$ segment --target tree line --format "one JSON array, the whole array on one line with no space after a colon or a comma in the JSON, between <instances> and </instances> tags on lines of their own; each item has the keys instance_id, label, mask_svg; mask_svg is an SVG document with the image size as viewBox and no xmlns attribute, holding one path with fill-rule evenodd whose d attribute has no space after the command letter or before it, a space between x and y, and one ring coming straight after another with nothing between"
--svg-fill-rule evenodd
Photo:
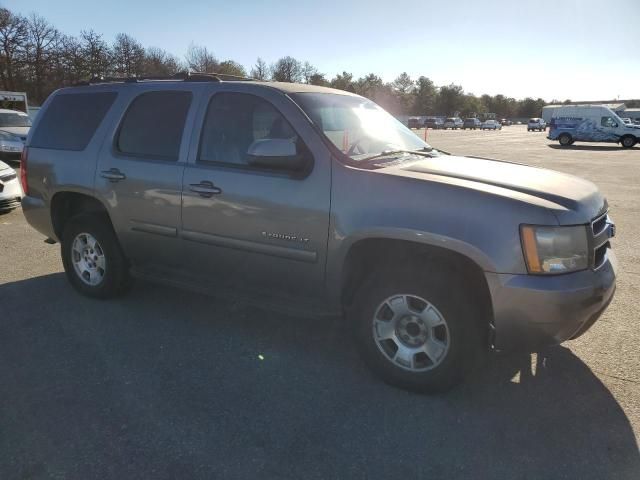
<instances>
[{"instance_id":1,"label":"tree line","mask_svg":"<svg viewBox=\"0 0 640 480\"><path fill-rule=\"evenodd\" d=\"M19 15L0 7L0 78L3 90L26 92L31 102L41 104L51 92L58 88L97 77L121 77L169 76L182 71L190 71L245 76L266 81L295 82L326 86L353 92L369 98L395 115L478 115L491 111L501 117L524 117L537 116L546 103L542 98L518 100L500 95L483 95L479 97L465 92L460 85L437 86L425 75L413 80L407 73L402 73L392 82L384 82L382 78L373 73L357 78L345 71L330 79L308 62L286 56L269 65L260 57L248 71L244 66L230 59L220 60L208 47L191 44L183 59L156 47L145 47L129 34L119 33L112 42L107 42L102 35L92 30L81 31L78 37L62 33L42 17L34 13L28 16Z\"/></svg>"}]
</instances>

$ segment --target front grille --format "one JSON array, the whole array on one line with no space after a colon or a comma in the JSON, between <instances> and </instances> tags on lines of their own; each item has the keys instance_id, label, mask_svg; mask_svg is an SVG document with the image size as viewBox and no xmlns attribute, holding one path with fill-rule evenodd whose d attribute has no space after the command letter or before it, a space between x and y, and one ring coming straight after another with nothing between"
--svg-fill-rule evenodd
<instances>
[{"instance_id":1,"label":"front grille","mask_svg":"<svg viewBox=\"0 0 640 480\"><path fill-rule=\"evenodd\" d=\"M607 252L611 247L610 239L615 235L615 226L608 215L608 212L605 213L593 219L591 223L591 237L590 242L592 246L592 255L591 264L593 269L596 270L603 266L607 259Z\"/></svg>"},{"instance_id":2,"label":"front grille","mask_svg":"<svg viewBox=\"0 0 640 480\"><path fill-rule=\"evenodd\" d=\"M10 199L0 200L0 211L17 208L20 204L20 197Z\"/></svg>"},{"instance_id":3,"label":"front grille","mask_svg":"<svg viewBox=\"0 0 640 480\"><path fill-rule=\"evenodd\" d=\"M0 160L16 161L20 161L21 157L21 152L0 152Z\"/></svg>"}]
</instances>

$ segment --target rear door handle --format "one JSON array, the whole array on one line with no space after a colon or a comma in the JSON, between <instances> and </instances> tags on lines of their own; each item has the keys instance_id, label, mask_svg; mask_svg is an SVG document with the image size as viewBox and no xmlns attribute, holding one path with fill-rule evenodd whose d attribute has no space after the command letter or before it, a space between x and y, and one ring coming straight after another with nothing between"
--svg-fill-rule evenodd
<instances>
[{"instance_id":1,"label":"rear door handle","mask_svg":"<svg viewBox=\"0 0 640 480\"><path fill-rule=\"evenodd\" d=\"M192 192L196 193L201 196L207 198L211 198L214 194L218 194L222 193L222 190L214 185L211 181L202 181L197 184L190 184L189 189Z\"/></svg>"},{"instance_id":2,"label":"rear door handle","mask_svg":"<svg viewBox=\"0 0 640 480\"><path fill-rule=\"evenodd\" d=\"M112 168L109 170L101 171L100 176L103 178L107 179L112 182L118 182L118 181L126 179L126 175L125 175L116 168Z\"/></svg>"}]
</instances>

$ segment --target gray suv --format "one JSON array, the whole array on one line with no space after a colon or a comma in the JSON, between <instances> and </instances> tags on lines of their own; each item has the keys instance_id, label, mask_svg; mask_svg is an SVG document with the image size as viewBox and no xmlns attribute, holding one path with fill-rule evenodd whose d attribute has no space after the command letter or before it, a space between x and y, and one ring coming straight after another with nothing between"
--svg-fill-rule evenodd
<instances>
[{"instance_id":1,"label":"gray suv","mask_svg":"<svg viewBox=\"0 0 640 480\"><path fill-rule=\"evenodd\" d=\"M448 155L431 147L371 101L347 92L307 85L228 80L214 75L193 75L166 81L135 79L90 84L57 90L46 102L29 135L22 162L23 210L28 222L51 243L60 241L63 264L70 283L82 294L105 299L126 292L135 276L208 292L229 292L251 301L303 315L343 315L352 328L366 363L388 383L417 391L442 391L457 383L490 349L537 348L580 336L597 320L614 295L616 261L609 241L615 232L605 199L592 183L569 175L508 162Z\"/></svg>"}]
</instances>

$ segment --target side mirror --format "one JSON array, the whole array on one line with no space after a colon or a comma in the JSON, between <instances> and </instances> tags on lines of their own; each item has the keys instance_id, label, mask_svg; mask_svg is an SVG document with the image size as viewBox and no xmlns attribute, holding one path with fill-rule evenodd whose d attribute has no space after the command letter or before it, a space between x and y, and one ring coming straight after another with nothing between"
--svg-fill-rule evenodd
<instances>
[{"instance_id":1,"label":"side mirror","mask_svg":"<svg viewBox=\"0 0 640 480\"><path fill-rule=\"evenodd\" d=\"M300 155L297 151L296 143L291 139L274 139L267 138L254 141L250 146L248 150L248 162L250 166L279 170L298 172L302 170L307 166L307 162L303 155Z\"/></svg>"}]
</instances>

